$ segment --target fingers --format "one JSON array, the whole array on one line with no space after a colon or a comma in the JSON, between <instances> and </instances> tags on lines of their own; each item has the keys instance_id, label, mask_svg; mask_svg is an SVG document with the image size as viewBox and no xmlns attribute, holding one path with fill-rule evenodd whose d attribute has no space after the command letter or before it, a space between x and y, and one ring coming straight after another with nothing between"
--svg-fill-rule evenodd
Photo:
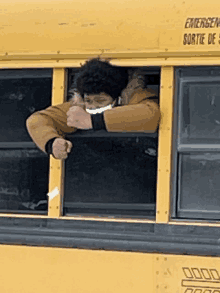
<instances>
[{"instance_id":1,"label":"fingers","mask_svg":"<svg viewBox=\"0 0 220 293\"><path fill-rule=\"evenodd\" d=\"M68 157L68 153L70 153L72 147L72 143L71 142L66 140L62 138L56 138L54 142L52 148L53 154L55 158L60 159L66 159Z\"/></svg>"},{"instance_id":2,"label":"fingers","mask_svg":"<svg viewBox=\"0 0 220 293\"><path fill-rule=\"evenodd\" d=\"M69 127L73 127L78 128L79 121L80 121L80 125L84 119L85 114L87 114L83 108L78 105L76 106L71 106L67 113L67 126Z\"/></svg>"},{"instance_id":3,"label":"fingers","mask_svg":"<svg viewBox=\"0 0 220 293\"><path fill-rule=\"evenodd\" d=\"M72 143L71 142L66 140L66 145L67 149L66 147L67 153L70 153L72 148Z\"/></svg>"},{"instance_id":4,"label":"fingers","mask_svg":"<svg viewBox=\"0 0 220 293\"><path fill-rule=\"evenodd\" d=\"M70 107L67 113L67 116L72 115L74 115L80 111L81 114L82 110L79 108L83 108L79 106L82 105L80 106L84 106L84 104L76 104L78 105L74 105Z\"/></svg>"}]
</instances>

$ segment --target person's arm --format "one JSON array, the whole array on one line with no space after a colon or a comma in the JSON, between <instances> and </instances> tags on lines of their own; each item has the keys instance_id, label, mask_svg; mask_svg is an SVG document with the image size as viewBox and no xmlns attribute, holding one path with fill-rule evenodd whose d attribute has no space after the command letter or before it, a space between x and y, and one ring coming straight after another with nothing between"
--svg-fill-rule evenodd
<instances>
[{"instance_id":1,"label":"person's arm","mask_svg":"<svg viewBox=\"0 0 220 293\"><path fill-rule=\"evenodd\" d=\"M29 117L26 122L28 132L32 139L39 148L44 152L50 154L52 145L53 139L58 138L64 138L65 134L75 132L76 128L67 126L67 114L66 114L70 107L70 102L65 102L65 103L55 106L48 107L47 109L37 112L36 112Z\"/></svg>"},{"instance_id":2,"label":"person's arm","mask_svg":"<svg viewBox=\"0 0 220 293\"><path fill-rule=\"evenodd\" d=\"M70 108L67 115L68 115L67 123L69 126L73 126L80 129L106 130L110 132L146 132L151 133L156 131L158 126L160 115L159 108L158 104L154 101L147 98L143 98L138 94L138 98L142 100L138 103L134 100L131 105L116 107L112 109L99 114L90 115L80 107L76 106Z\"/></svg>"},{"instance_id":3,"label":"person's arm","mask_svg":"<svg viewBox=\"0 0 220 293\"><path fill-rule=\"evenodd\" d=\"M147 99L137 104L133 104L125 106L113 108L113 109L105 111L103 115L103 118L108 132L147 132L151 133L156 131L159 123L160 117L160 112L158 104L151 100Z\"/></svg>"}]
</instances>

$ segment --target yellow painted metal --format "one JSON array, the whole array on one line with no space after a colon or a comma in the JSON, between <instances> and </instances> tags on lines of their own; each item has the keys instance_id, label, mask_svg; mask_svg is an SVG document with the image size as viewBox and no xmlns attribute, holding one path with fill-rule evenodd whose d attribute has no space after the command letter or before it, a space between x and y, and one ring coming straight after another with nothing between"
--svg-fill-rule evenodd
<instances>
[{"instance_id":1,"label":"yellow painted metal","mask_svg":"<svg viewBox=\"0 0 220 293\"><path fill-rule=\"evenodd\" d=\"M153 264L155 257L154 255L138 253L85 250L40 247L8 246L0 245L1 260L0 273L1 277L0 288L0 292L5 293L9 293L13 292L20 293L58 293L62 292L69 293L120 293L124 292L128 293L132 293L136 292L141 293L153 293L155 285L153 282L154 277Z\"/></svg>"},{"instance_id":2,"label":"yellow painted metal","mask_svg":"<svg viewBox=\"0 0 220 293\"><path fill-rule=\"evenodd\" d=\"M69 293L75 292L84 293L119 293L123 292L130 293L169 293L173 292L184 293L201 293L220 292L220 258L194 256L141 253L88 250L56 248L1 245L0 248L1 260L0 273L1 277L0 288L0 292L5 293L13 292L20 293L58 293L62 292Z\"/></svg>"},{"instance_id":3,"label":"yellow painted metal","mask_svg":"<svg viewBox=\"0 0 220 293\"><path fill-rule=\"evenodd\" d=\"M158 166L157 189L157 202L156 223L168 223L169 219L170 207L170 194L171 166L171 156L172 146L173 112L173 105L174 71L174 67L162 67L161 72L161 81L160 102L161 118L159 130L159 135L158 158Z\"/></svg>"},{"instance_id":4,"label":"yellow painted metal","mask_svg":"<svg viewBox=\"0 0 220 293\"><path fill-rule=\"evenodd\" d=\"M135 54L134 57L129 59L123 58L113 59L117 57L115 56L111 60L111 64L123 66L150 66L148 67L157 66L220 66L220 58L215 56L206 57L193 57L195 58L187 57L180 57L176 58L172 57L162 58L144 58L146 59L138 58ZM84 59L72 59L58 60L59 62L56 60L15 60L4 62L0 61L0 69L9 69L32 68L67 68L78 67L85 62L87 58ZM93 58L92 54L88 58ZM96 58L99 55L95 55Z\"/></svg>"},{"instance_id":5,"label":"yellow painted metal","mask_svg":"<svg viewBox=\"0 0 220 293\"><path fill-rule=\"evenodd\" d=\"M64 189L64 182L63 184L64 176L64 160L56 160L51 154L50 158L50 162L49 183L49 192L51 195L47 197L49 198L48 205L48 217L60 217L62 214L62 204ZM55 105L63 103L65 99L66 83L67 78L66 77L66 72L64 68L56 68L53 72L53 80L52 101L52 105ZM57 188L58 191L54 194L53 194Z\"/></svg>"},{"instance_id":6,"label":"yellow painted metal","mask_svg":"<svg viewBox=\"0 0 220 293\"><path fill-rule=\"evenodd\" d=\"M183 57L187 54L193 58L197 56L216 54L220 57L219 44L220 25L218 23L219 0L211 0L203 3L199 0L169 0L141 1L126 0L122 1L108 0L101 1L89 0L73 1L61 0L30 0L26 1L18 0L0 0L0 34L1 38L0 59L5 62L15 59L19 60L25 58L33 61L45 58L49 61L53 59L61 59L69 55L69 59L78 59L80 55L84 55L83 59L88 57L98 55L109 56L120 53L125 58L132 58L140 56L147 58L154 54L155 58L169 57L167 55ZM199 19L199 25L189 28L189 18ZM202 27L201 18L209 18L209 27Z\"/></svg>"},{"instance_id":7,"label":"yellow painted metal","mask_svg":"<svg viewBox=\"0 0 220 293\"><path fill-rule=\"evenodd\" d=\"M214 258L205 256L205 257L194 256L162 255L157 255L154 264L154 271L156 275L156 288L155 293L168 293L172 292L185 293L220 293L220 258L218 257Z\"/></svg>"}]
</instances>

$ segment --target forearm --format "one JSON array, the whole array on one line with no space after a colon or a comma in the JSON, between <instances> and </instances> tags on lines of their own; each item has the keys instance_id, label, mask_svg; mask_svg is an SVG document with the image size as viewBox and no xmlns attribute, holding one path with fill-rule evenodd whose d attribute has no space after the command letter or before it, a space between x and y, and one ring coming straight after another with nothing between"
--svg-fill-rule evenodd
<instances>
[{"instance_id":1,"label":"forearm","mask_svg":"<svg viewBox=\"0 0 220 293\"><path fill-rule=\"evenodd\" d=\"M35 143L43 152L47 152L45 148L48 141L54 138L64 138L65 134L73 132L77 130L73 127L67 127L67 112L70 107L70 102L66 102L56 106L51 106L41 111L37 112L33 114L28 118L26 123L28 132Z\"/></svg>"},{"instance_id":2,"label":"forearm","mask_svg":"<svg viewBox=\"0 0 220 293\"><path fill-rule=\"evenodd\" d=\"M47 153L45 147L48 141L49 141L54 138L58 137L62 137L64 136L60 133L62 132L57 131L55 126L52 120L47 118L46 116L39 113L34 113L27 119L26 124L29 134L34 142L43 152Z\"/></svg>"},{"instance_id":3,"label":"forearm","mask_svg":"<svg viewBox=\"0 0 220 293\"><path fill-rule=\"evenodd\" d=\"M151 101L147 101L146 103L117 107L111 110L106 111L104 114L104 119L106 126L107 131L112 132L124 132L122 131L131 132L147 132L151 133L156 131L159 123L160 115L159 107L156 103Z\"/></svg>"}]
</instances>

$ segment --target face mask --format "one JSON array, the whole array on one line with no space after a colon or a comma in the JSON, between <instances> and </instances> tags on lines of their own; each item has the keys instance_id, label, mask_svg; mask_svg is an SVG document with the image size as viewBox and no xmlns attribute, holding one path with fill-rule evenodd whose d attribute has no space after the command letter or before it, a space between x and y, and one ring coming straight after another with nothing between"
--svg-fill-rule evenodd
<instances>
[{"instance_id":1,"label":"face mask","mask_svg":"<svg viewBox=\"0 0 220 293\"><path fill-rule=\"evenodd\" d=\"M86 112L88 112L90 114L98 114L102 113L107 110L112 109L114 105L114 104L114 103L107 106L95 109L90 109L86 108Z\"/></svg>"}]
</instances>

